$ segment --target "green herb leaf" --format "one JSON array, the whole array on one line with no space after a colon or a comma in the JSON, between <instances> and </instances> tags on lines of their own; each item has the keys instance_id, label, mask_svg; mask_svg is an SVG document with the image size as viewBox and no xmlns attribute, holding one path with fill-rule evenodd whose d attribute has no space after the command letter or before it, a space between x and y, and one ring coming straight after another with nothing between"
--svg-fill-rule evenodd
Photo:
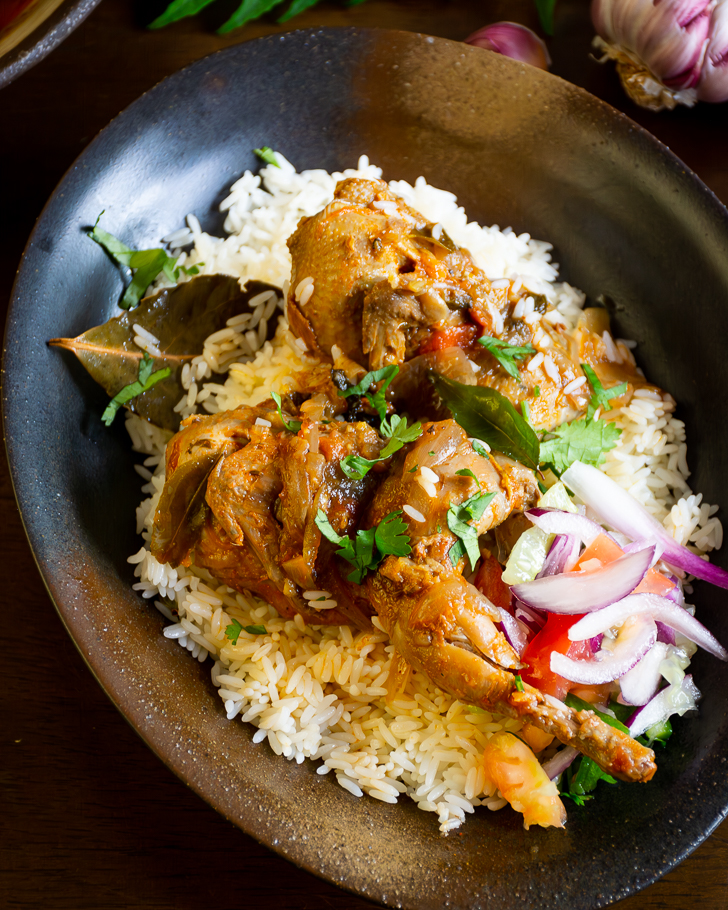
<instances>
[{"instance_id":1,"label":"green herb leaf","mask_svg":"<svg viewBox=\"0 0 728 910\"><path fill-rule=\"evenodd\" d=\"M359 383L345 390L339 390L338 395L345 398L354 395L365 396L371 405L378 413L380 420L384 420L386 415L386 404L385 393L390 383L399 371L399 367L395 365L390 365L379 370L366 373ZM368 390L373 384L382 382L379 389L372 394Z\"/></svg>"},{"instance_id":2,"label":"green herb leaf","mask_svg":"<svg viewBox=\"0 0 728 910\"><path fill-rule=\"evenodd\" d=\"M481 336L478 340L479 344L486 348L512 378L520 381L520 374L516 362L536 353L536 349L532 345L520 346L514 346L503 340L490 336Z\"/></svg>"},{"instance_id":3,"label":"green herb leaf","mask_svg":"<svg viewBox=\"0 0 728 910\"><path fill-rule=\"evenodd\" d=\"M292 433L298 433L302 427L302 423L300 421L294 420L289 421L284 417L281 406L281 397L277 392L271 391L271 396L276 404L277 409L283 423L287 430Z\"/></svg>"},{"instance_id":4,"label":"green herb leaf","mask_svg":"<svg viewBox=\"0 0 728 910\"><path fill-rule=\"evenodd\" d=\"M476 527L472 525L471 521L480 521L487 507L495 496L495 492L477 494L460 504L450 506L446 516L448 528L458 539L448 551L452 566L456 566L460 558L467 554L472 572L480 556L480 551L478 545L478 532Z\"/></svg>"},{"instance_id":5,"label":"green herb leaf","mask_svg":"<svg viewBox=\"0 0 728 910\"><path fill-rule=\"evenodd\" d=\"M524 688L522 679L520 675L516 673L515 678L515 685L516 689L520 692L524 692Z\"/></svg>"},{"instance_id":6,"label":"green herb leaf","mask_svg":"<svg viewBox=\"0 0 728 910\"><path fill-rule=\"evenodd\" d=\"M541 25L545 33L549 36L553 36L554 32L554 15L556 0L535 0L535 2Z\"/></svg>"},{"instance_id":7,"label":"green herb leaf","mask_svg":"<svg viewBox=\"0 0 728 910\"><path fill-rule=\"evenodd\" d=\"M237 644L239 637L243 630L250 634L257 635L266 634L267 631L264 625L251 625L243 626L237 619L233 619L231 623L225 627L225 636L233 645Z\"/></svg>"},{"instance_id":8,"label":"green herb leaf","mask_svg":"<svg viewBox=\"0 0 728 910\"><path fill-rule=\"evenodd\" d=\"M163 270L171 281L176 281L173 269L177 259L169 257L162 248L138 251L130 248L111 234L97 226L104 212L98 216L95 227L87 233L89 237L101 246L117 264L133 270L133 277L122 296L119 306L124 309L133 309L137 307L146 290Z\"/></svg>"},{"instance_id":9,"label":"green herb leaf","mask_svg":"<svg viewBox=\"0 0 728 910\"><path fill-rule=\"evenodd\" d=\"M173 0L162 14L147 26L150 29L157 29L172 23L186 17L194 15L215 1L213 0Z\"/></svg>"},{"instance_id":10,"label":"green herb leaf","mask_svg":"<svg viewBox=\"0 0 728 910\"><path fill-rule=\"evenodd\" d=\"M159 381L167 378L171 372L169 366L152 373L154 360L145 352L139 364L138 379L122 388L111 400L102 414L102 422L107 426L111 425L119 409L124 405L154 386Z\"/></svg>"},{"instance_id":11,"label":"green herb leaf","mask_svg":"<svg viewBox=\"0 0 728 910\"><path fill-rule=\"evenodd\" d=\"M539 462L539 441L534 431L506 398L494 389L484 387L465 385L435 373L430 373L430 378L443 401L450 410L454 418L469 436L485 441L491 447L535 470Z\"/></svg>"},{"instance_id":12,"label":"green herb leaf","mask_svg":"<svg viewBox=\"0 0 728 910\"><path fill-rule=\"evenodd\" d=\"M376 463L383 461L397 452L406 444L415 440L421 435L422 427L420 421L408 427L406 418L401 418L397 415L393 415L390 422L382 421L382 427L386 426L385 436L390 436L389 441L382 450L379 458L369 459L356 455L345 456L340 462L341 469L349 478L357 480L362 479Z\"/></svg>"},{"instance_id":13,"label":"green herb leaf","mask_svg":"<svg viewBox=\"0 0 728 910\"><path fill-rule=\"evenodd\" d=\"M490 456L489 452L479 440L475 439L472 442L473 450L480 456L489 461Z\"/></svg>"},{"instance_id":14,"label":"green herb leaf","mask_svg":"<svg viewBox=\"0 0 728 910\"><path fill-rule=\"evenodd\" d=\"M146 394L128 403L131 410L160 427L174 431L178 429L180 418L173 408L185 392L181 382L182 367L200 353L205 338L226 326L227 320L249 309L248 300L265 290L273 290L272 286L258 282L249 282L242 292L236 278L216 275L198 277L172 288L164 289L144 299L133 312L123 314L74 338L54 338L49 343L72 351L94 379L111 397L122 387L138 379L139 365L144 353L133 341L137 333L133 324L139 324L158 339L162 356L154 358L157 368L169 367L172 373Z\"/></svg>"},{"instance_id":15,"label":"green herb leaf","mask_svg":"<svg viewBox=\"0 0 728 910\"><path fill-rule=\"evenodd\" d=\"M577 769L570 780L568 793L583 797L594 790L598 782L602 780L612 784L617 784L616 779L603 771L597 763L587 756L582 756L579 762Z\"/></svg>"},{"instance_id":16,"label":"green herb leaf","mask_svg":"<svg viewBox=\"0 0 728 910\"><path fill-rule=\"evenodd\" d=\"M265 162L276 167L280 168L274 150L265 146L259 149L254 149L254 153ZM314 1L318 3L318 0Z\"/></svg>"},{"instance_id":17,"label":"green herb leaf","mask_svg":"<svg viewBox=\"0 0 728 910\"><path fill-rule=\"evenodd\" d=\"M551 431L549 438L541 442L539 459L542 464L551 466L558 477L576 460L596 467L603 462L607 452L616 446L622 431L612 423L585 418L570 423L564 424Z\"/></svg>"},{"instance_id":18,"label":"green herb leaf","mask_svg":"<svg viewBox=\"0 0 728 910\"><path fill-rule=\"evenodd\" d=\"M594 798L594 795L585 795L573 794L565 790L561 790L560 793L561 796L566 797L574 802L577 806L582 807L585 805L586 801Z\"/></svg>"},{"instance_id":19,"label":"green herb leaf","mask_svg":"<svg viewBox=\"0 0 728 910\"><path fill-rule=\"evenodd\" d=\"M384 518L376 528L357 531L354 539L337 535L323 510L319 509L315 518L315 524L326 538L340 547L336 554L352 564L355 568L347 577L352 583L361 584L369 570L374 570L386 555L408 555L411 551L405 525L399 518L401 511L392 513Z\"/></svg>"},{"instance_id":20,"label":"green herb leaf","mask_svg":"<svg viewBox=\"0 0 728 910\"><path fill-rule=\"evenodd\" d=\"M375 531L375 544L382 557L387 555L406 556L412 553L406 523L400 518L402 511L396 511L391 513L380 522Z\"/></svg>"},{"instance_id":21,"label":"green herb leaf","mask_svg":"<svg viewBox=\"0 0 728 910\"><path fill-rule=\"evenodd\" d=\"M612 409L610 402L612 399L623 396L628 388L627 382L623 382L606 390L594 371L588 364L582 363L581 367L592 390L592 396L587 411L587 418L591 418L600 407L606 412Z\"/></svg>"},{"instance_id":22,"label":"green herb leaf","mask_svg":"<svg viewBox=\"0 0 728 910\"><path fill-rule=\"evenodd\" d=\"M222 26L217 30L218 34L225 34L248 23L258 18L280 4L283 0L244 0L238 8Z\"/></svg>"},{"instance_id":23,"label":"green herb leaf","mask_svg":"<svg viewBox=\"0 0 728 910\"><path fill-rule=\"evenodd\" d=\"M320 0L293 0L293 2L286 12L278 19L278 23L283 23L287 21L302 12L316 5Z\"/></svg>"},{"instance_id":24,"label":"green herb leaf","mask_svg":"<svg viewBox=\"0 0 728 910\"><path fill-rule=\"evenodd\" d=\"M477 486L479 491L481 490L481 485L479 480L475 474L471 469L467 468L463 468L455 472L457 476L468 476L472 478L475 482ZM474 450L476 445L473 445Z\"/></svg>"}]
</instances>

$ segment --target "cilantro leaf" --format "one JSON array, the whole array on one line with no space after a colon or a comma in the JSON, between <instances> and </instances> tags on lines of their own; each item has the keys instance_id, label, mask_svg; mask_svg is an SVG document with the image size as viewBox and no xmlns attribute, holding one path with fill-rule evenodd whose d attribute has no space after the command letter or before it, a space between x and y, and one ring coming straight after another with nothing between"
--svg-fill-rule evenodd
<instances>
[{"instance_id":1,"label":"cilantro leaf","mask_svg":"<svg viewBox=\"0 0 728 910\"><path fill-rule=\"evenodd\" d=\"M479 521L489 504L495 496L494 492L476 494L459 505L451 505L446 516L448 528L458 539L449 550L450 563L455 566L461 557L467 554L473 572L480 555L478 544L478 532L476 527L469 522L474 521Z\"/></svg>"},{"instance_id":2,"label":"cilantro leaf","mask_svg":"<svg viewBox=\"0 0 728 910\"><path fill-rule=\"evenodd\" d=\"M539 452L540 463L551 466L558 477L576 460L596 467L604 461L607 452L616 446L622 431L612 423L585 418L564 424L550 432L550 438L541 441Z\"/></svg>"},{"instance_id":3,"label":"cilantro leaf","mask_svg":"<svg viewBox=\"0 0 728 910\"><path fill-rule=\"evenodd\" d=\"M612 399L623 396L627 390L628 386L627 382L623 382L606 390L592 368L587 363L582 363L581 367L592 390L592 395L587 412L587 418L591 418L600 406L604 411L608 411L612 409L610 402Z\"/></svg>"},{"instance_id":4,"label":"cilantro leaf","mask_svg":"<svg viewBox=\"0 0 728 910\"><path fill-rule=\"evenodd\" d=\"M515 685L516 689L520 692L524 692L524 688L522 679L520 675L516 673L515 678Z\"/></svg>"},{"instance_id":5,"label":"cilantro leaf","mask_svg":"<svg viewBox=\"0 0 728 910\"><path fill-rule=\"evenodd\" d=\"M352 395L364 396L379 415L380 420L384 420L386 415L386 404L385 393L390 383L399 371L399 367L395 365L390 365L377 370L366 373L359 383L344 390L339 390L338 394L342 397L348 397ZM382 382L379 389L372 393L368 391L373 384Z\"/></svg>"},{"instance_id":6,"label":"cilantro leaf","mask_svg":"<svg viewBox=\"0 0 728 910\"><path fill-rule=\"evenodd\" d=\"M261 148L253 150L256 155L265 162L276 167L281 168L277 160L276 153L270 148L265 146Z\"/></svg>"},{"instance_id":7,"label":"cilantro leaf","mask_svg":"<svg viewBox=\"0 0 728 910\"><path fill-rule=\"evenodd\" d=\"M406 524L401 518L402 511L397 511L391 513L380 522L375 531L375 544L382 555L406 556L412 553Z\"/></svg>"},{"instance_id":8,"label":"cilantro leaf","mask_svg":"<svg viewBox=\"0 0 728 910\"><path fill-rule=\"evenodd\" d=\"M119 409L130 401L149 389L158 382L168 377L171 373L169 366L152 373L153 365L153 359L145 351L139 365L138 379L124 387L113 397L103 412L101 419L107 427L111 425Z\"/></svg>"},{"instance_id":9,"label":"cilantro leaf","mask_svg":"<svg viewBox=\"0 0 728 910\"><path fill-rule=\"evenodd\" d=\"M126 288L119 304L120 307L127 310L136 308L147 289L162 271L171 282L176 282L174 267L177 259L168 256L164 249L133 250L111 234L98 227L101 218L104 213L102 210L93 229L86 234L104 249L118 265L132 270L133 274L130 282Z\"/></svg>"},{"instance_id":10,"label":"cilantro leaf","mask_svg":"<svg viewBox=\"0 0 728 910\"><path fill-rule=\"evenodd\" d=\"M472 440L472 447L475 452L482 457L489 460L490 456L489 451L485 447L483 443L476 439Z\"/></svg>"},{"instance_id":11,"label":"cilantro leaf","mask_svg":"<svg viewBox=\"0 0 728 910\"><path fill-rule=\"evenodd\" d=\"M295 420L287 421L282 412L280 395L276 391L271 391L271 395L276 405L280 417L287 430L292 433L297 433L301 430L302 422Z\"/></svg>"},{"instance_id":12,"label":"cilantro leaf","mask_svg":"<svg viewBox=\"0 0 728 910\"><path fill-rule=\"evenodd\" d=\"M390 422L382 421L383 429L387 423L385 435L390 437L388 442L381 451L379 458L369 459L356 455L349 455L340 460L340 465L343 472L349 477L356 480L362 479L376 463L386 460L398 451L406 444L415 440L421 435L422 426L419 421L408 428L406 417L401 418L397 415L393 415Z\"/></svg>"},{"instance_id":13,"label":"cilantro leaf","mask_svg":"<svg viewBox=\"0 0 728 910\"><path fill-rule=\"evenodd\" d=\"M514 346L503 340L490 336L481 336L478 340L479 344L486 348L508 374L516 380L520 380L520 374L516 362L536 353L536 349L532 345L520 346Z\"/></svg>"},{"instance_id":14,"label":"cilantro leaf","mask_svg":"<svg viewBox=\"0 0 728 910\"><path fill-rule=\"evenodd\" d=\"M264 625L253 625L243 626L237 619L233 619L230 624L226 626L225 632L225 636L233 645L237 644L240 634L244 631L250 634L257 635L266 634L267 631Z\"/></svg>"},{"instance_id":15,"label":"cilantro leaf","mask_svg":"<svg viewBox=\"0 0 728 910\"><path fill-rule=\"evenodd\" d=\"M471 469L467 468L463 468L455 472L457 476L468 476L472 478L475 482L480 492L481 486L480 482L475 474ZM475 442L472 447L475 449Z\"/></svg>"},{"instance_id":16,"label":"cilantro leaf","mask_svg":"<svg viewBox=\"0 0 728 910\"><path fill-rule=\"evenodd\" d=\"M368 571L374 571L386 555L408 556L411 550L406 530L406 524L399 518L401 511L391 513L382 520L376 528L357 531L354 539L336 534L324 511L319 509L315 518L316 525L326 538L340 547L336 554L352 564L355 568L346 578L357 585L362 583Z\"/></svg>"},{"instance_id":17,"label":"cilantro leaf","mask_svg":"<svg viewBox=\"0 0 728 910\"><path fill-rule=\"evenodd\" d=\"M577 769L570 779L569 786L569 793L577 795L582 797L594 790L597 784L600 780L604 780L608 783L615 784L617 783L616 779L603 771L597 763L587 756L582 756L579 762Z\"/></svg>"},{"instance_id":18,"label":"cilantro leaf","mask_svg":"<svg viewBox=\"0 0 728 910\"><path fill-rule=\"evenodd\" d=\"M560 796L566 797L574 802L577 806L582 807L585 805L586 801L594 798L593 794L587 795L582 795L571 793L562 789L560 792Z\"/></svg>"}]
</instances>

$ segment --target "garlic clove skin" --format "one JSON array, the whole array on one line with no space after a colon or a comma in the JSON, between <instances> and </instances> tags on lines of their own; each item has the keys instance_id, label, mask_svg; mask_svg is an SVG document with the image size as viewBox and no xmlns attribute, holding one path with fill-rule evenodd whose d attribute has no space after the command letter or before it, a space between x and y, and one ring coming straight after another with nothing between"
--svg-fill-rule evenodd
<instances>
[{"instance_id":1,"label":"garlic clove skin","mask_svg":"<svg viewBox=\"0 0 728 910\"><path fill-rule=\"evenodd\" d=\"M598 34L593 44L602 54L602 59L613 58L625 90L639 105L656 110L675 107L678 103L690 106L698 99L716 101L728 100L728 0L592 0L592 19Z\"/></svg>"},{"instance_id":2,"label":"garlic clove skin","mask_svg":"<svg viewBox=\"0 0 728 910\"><path fill-rule=\"evenodd\" d=\"M715 7L711 20L711 34L706 48L701 77L697 90L698 99L712 103L728 100L728 2L723 0Z\"/></svg>"},{"instance_id":3,"label":"garlic clove skin","mask_svg":"<svg viewBox=\"0 0 728 910\"><path fill-rule=\"evenodd\" d=\"M544 42L530 29L517 23L509 22L498 22L480 29L465 39L466 43L486 49L545 70L549 68L551 60Z\"/></svg>"}]
</instances>

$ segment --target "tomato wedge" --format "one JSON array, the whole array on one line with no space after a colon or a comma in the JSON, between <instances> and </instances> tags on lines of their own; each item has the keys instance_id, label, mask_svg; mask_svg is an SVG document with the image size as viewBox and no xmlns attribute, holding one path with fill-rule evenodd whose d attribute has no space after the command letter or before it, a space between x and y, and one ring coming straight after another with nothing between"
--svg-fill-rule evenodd
<instances>
[{"instance_id":1,"label":"tomato wedge","mask_svg":"<svg viewBox=\"0 0 728 910\"><path fill-rule=\"evenodd\" d=\"M588 641L572 642L568 636L568 629L586 614L567 615L549 614L545 625L527 645L521 659L527 666L519 672L522 679L545 693L562 700L571 689L579 685L551 671L550 666L551 653L555 651L567 655L573 659L586 659L592 656L592 651Z\"/></svg>"},{"instance_id":2,"label":"tomato wedge","mask_svg":"<svg viewBox=\"0 0 728 910\"><path fill-rule=\"evenodd\" d=\"M503 568L494 556L487 554L481 558L480 564L472 583L496 606L504 608L512 613L510 587L502 581Z\"/></svg>"}]
</instances>

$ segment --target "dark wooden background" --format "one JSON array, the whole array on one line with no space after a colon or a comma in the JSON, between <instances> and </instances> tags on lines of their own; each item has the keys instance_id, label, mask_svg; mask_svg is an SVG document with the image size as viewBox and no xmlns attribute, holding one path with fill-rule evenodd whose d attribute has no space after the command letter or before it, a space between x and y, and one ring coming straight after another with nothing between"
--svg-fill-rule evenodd
<instances>
[{"instance_id":1,"label":"dark wooden background","mask_svg":"<svg viewBox=\"0 0 728 910\"><path fill-rule=\"evenodd\" d=\"M191 908L363 908L371 905L293 867L227 823L170 773L133 732L96 684L55 613L26 542L3 457L0 478L0 548L7 567L0 626L0 908L187 910ZM236 3L220 0L198 17L154 33L142 27L164 4L146 0L104 0L80 28L45 60L0 92L0 302L4 320L14 274L35 219L63 173L102 127L140 94L177 69L223 46L284 29L271 17L224 38L213 33ZM599 66L588 56L591 36L587 0L558 0L556 37L550 42L554 72L586 88L629 114L670 146L724 201L728 203L728 105L700 107L657 115L639 111L622 95L612 68ZM508 18L536 26L531 0L373 0L350 9L331 0L298 17L293 26L354 25L400 28L459 40L486 23ZM704 910L728 909L728 821L684 863L642 893L620 903L624 910L700 907ZM35 661L26 657L32 640Z\"/></svg>"}]
</instances>

